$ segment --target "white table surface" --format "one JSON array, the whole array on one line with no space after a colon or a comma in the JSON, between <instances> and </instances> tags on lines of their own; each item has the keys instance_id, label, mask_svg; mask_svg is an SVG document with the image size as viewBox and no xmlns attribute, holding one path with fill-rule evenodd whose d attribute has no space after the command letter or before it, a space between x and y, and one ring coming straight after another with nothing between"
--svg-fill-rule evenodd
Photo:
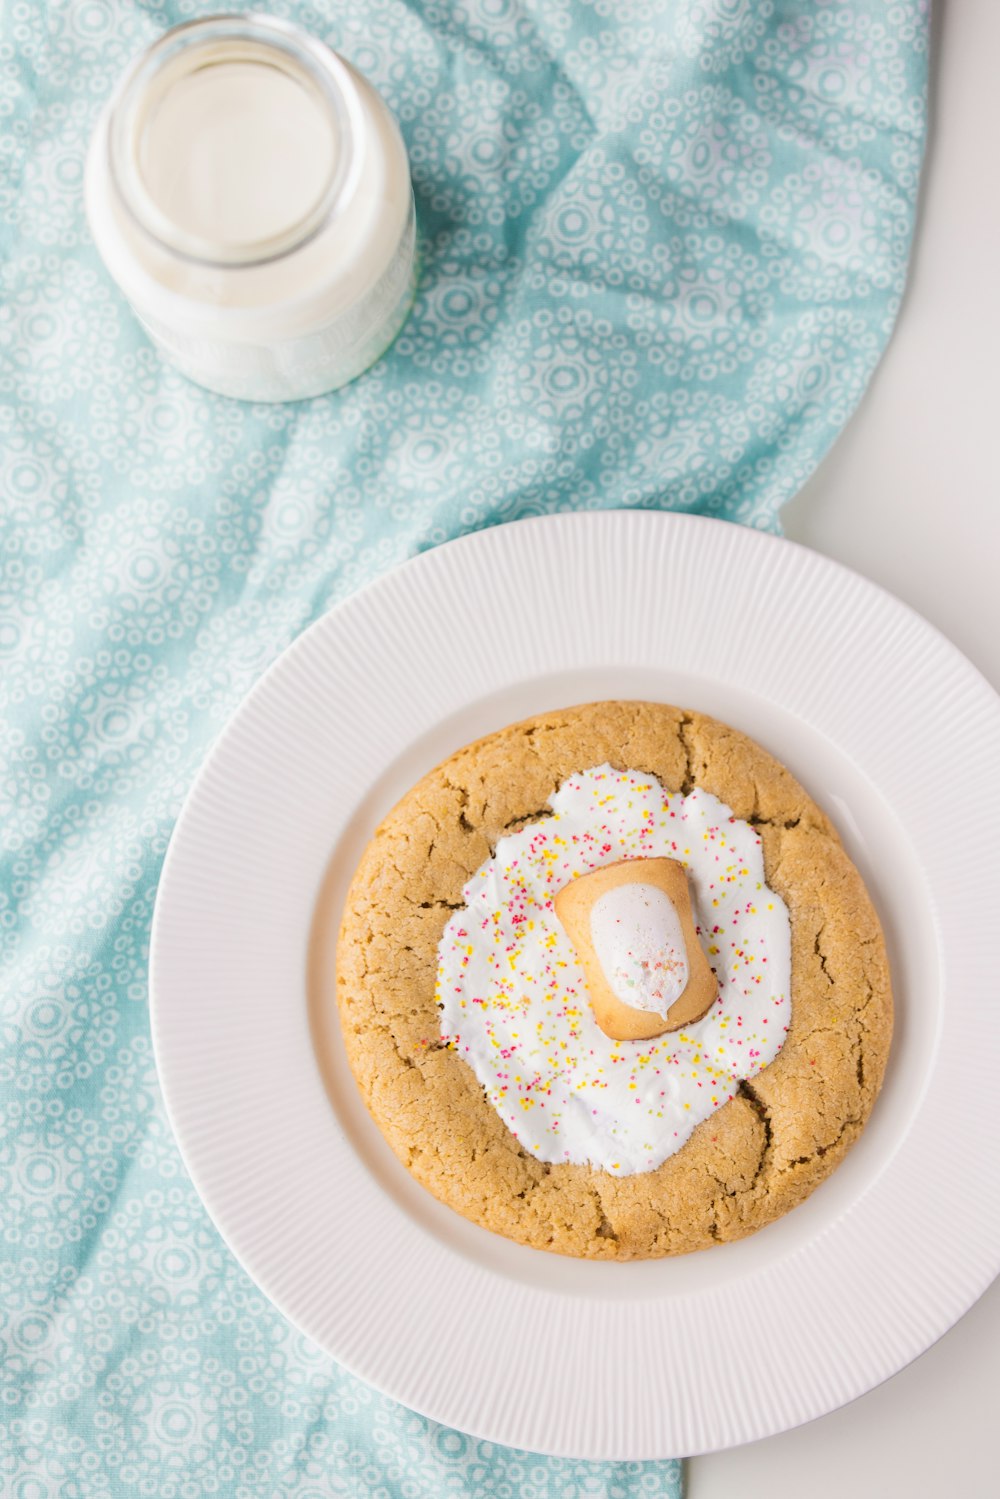
<instances>
[{"instance_id":1,"label":"white table surface","mask_svg":"<svg viewBox=\"0 0 1000 1499\"><path fill-rule=\"evenodd\" d=\"M783 513L786 534L855 568L905 600L949 636L1000 691L1000 59L1000 0L942 0L935 14L930 136L909 285L895 335L860 408L820 470ZM996 1456L997 1398L1000 1393L1000 1280L949 1334L897 1377L847 1407L791 1433L689 1463L687 1499L993 1499L1000 1494L1000 1465Z\"/></svg>"}]
</instances>

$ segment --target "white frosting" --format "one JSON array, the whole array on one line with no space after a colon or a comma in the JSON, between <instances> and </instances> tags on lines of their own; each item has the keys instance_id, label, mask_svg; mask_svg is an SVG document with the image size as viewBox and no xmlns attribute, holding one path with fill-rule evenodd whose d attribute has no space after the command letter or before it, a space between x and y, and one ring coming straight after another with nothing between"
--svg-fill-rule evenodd
<instances>
[{"instance_id":1,"label":"white frosting","mask_svg":"<svg viewBox=\"0 0 1000 1499\"><path fill-rule=\"evenodd\" d=\"M591 908L590 931L594 948L609 986L617 999L632 1008L665 1016L673 1003L681 996L688 982L689 968L679 915L666 893L655 885L637 882L616 886L600 897Z\"/></svg>"},{"instance_id":2,"label":"white frosting","mask_svg":"<svg viewBox=\"0 0 1000 1499\"><path fill-rule=\"evenodd\" d=\"M552 816L505 838L464 889L465 906L450 917L439 946L438 989L442 1036L472 1067L494 1108L525 1149L544 1161L586 1163L622 1175L653 1169L683 1145L696 1125L734 1096L739 1080L755 1075L778 1054L790 1022L790 930L786 905L765 883L760 838L718 799L697 788L687 796L666 793L654 776L603 766L572 775L551 798ZM665 857L682 862L689 876L697 935L720 984L717 1001L697 1024L645 1041L613 1041L598 1028L587 999L585 982L573 946L554 913L553 896L573 877L624 858Z\"/></svg>"}]
</instances>

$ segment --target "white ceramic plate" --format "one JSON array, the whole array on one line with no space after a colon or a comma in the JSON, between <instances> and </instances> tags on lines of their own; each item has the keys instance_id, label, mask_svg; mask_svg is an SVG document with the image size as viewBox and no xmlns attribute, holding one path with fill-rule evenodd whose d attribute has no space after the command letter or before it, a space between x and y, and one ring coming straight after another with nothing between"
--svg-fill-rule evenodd
<instances>
[{"instance_id":1,"label":"white ceramic plate","mask_svg":"<svg viewBox=\"0 0 1000 1499\"><path fill-rule=\"evenodd\" d=\"M862 578L793 544L722 523L673 515L618 512L549 517L487 531L423 555L353 597L310 628L259 682L215 747L190 796L171 843L158 898L151 954L153 1034L166 1101L190 1172L223 1236L263 1291L325 1350L381 1390L435 1419L501 1443L573 1457L639 1459L699 1453L763 1437L828 1412L895 1373L953 1325L1000 1269L1000 1012L996 1003L1000 844L1000 701L964 658L921 618ZM433 1200L398 1164L364 1110L344 1061L324 986L329 983L335 917L357 858L377 821L418 777L462 743L533 712L610 696L659 699L708 711L747 731L786 763L834 818L871 890L887 931L897 999L897 1030L886 1084L868 1128L848 1159L804 1205L746 1241L677 1259L626 1265L571 1261L515 1245L475 1227ZM308 958L317 900L319 941Z\"/></svg>"}]
</instances>

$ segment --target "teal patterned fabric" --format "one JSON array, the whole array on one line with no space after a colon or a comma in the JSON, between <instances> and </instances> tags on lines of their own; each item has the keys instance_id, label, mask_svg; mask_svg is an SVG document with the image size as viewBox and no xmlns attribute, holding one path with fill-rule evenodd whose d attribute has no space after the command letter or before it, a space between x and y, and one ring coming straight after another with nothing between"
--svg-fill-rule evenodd
<instances>
[{"instance_id":1,"label":"teal patterned fabric","mask_svg":"<svg viewBox=\"0 0 1000 1499\"><path fill-rule=\"evenodd\" d=\"M890 331L903 286L924 135L927 7L916 0L792 4L773 0L353 0L271 5L327 38L375 80L398 114L411 156L425 264L414 315L387 358L344 393L292 407L248 407L203 393L163 366L96 260L80 201L84 151L95 114L130 55L168 24L219 6L146 0L7 0L0 54L0 222L4 253L0 441L0 1110L0 1491L17 1499L185 1499L197 1496L573 1499L676 1495L677 1464L588 1465L498 1449L418 1419L345 1374L271 1310L223 1246L185 1176L163 1111L149 1047L146 947L157 880L171 828L208 744L261 671L312 619L391 564L461 532L542 511L629 505L682 507L776 530L778 509L811 471L858 400Z\"/></svg>"}]
</instances>

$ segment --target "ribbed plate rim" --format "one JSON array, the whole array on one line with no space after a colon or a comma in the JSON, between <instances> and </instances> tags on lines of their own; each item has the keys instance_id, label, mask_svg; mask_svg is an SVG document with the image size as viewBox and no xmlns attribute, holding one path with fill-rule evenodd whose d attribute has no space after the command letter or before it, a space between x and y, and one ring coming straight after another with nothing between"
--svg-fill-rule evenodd
<instances>
[{"instance_id":1,"label":"ribbed plate rim","mask_svg":"<svg viewBox=\"0 0 1000 1499\"><path fill-rule=\"evenodd\" d=\"M220 816L220 785L252 745L280 732L273 718L273 698L308 662L317 644L332 654L332 643L363 619L372 624L393 611L440 594L440 579L473 573L494 582L511 548L550 562L556 589L573 590L559 572L578 560L600 573L609 553L635 559L659 545L668 562L675 547L694 560L745 556L748 568L807 574L834 599L846 599L919 642L928 664L947 674L966 720L986 733L1000 726L1000 700L976 670L940 632L898 599L840 564L786 540L707 518L633 510L536 517L467 536L415 557L355 593L309 627L265 672L219 736L189 794L168 849L156 902L150 952L150 998L154 1046L167 1109L188 1169L223 1237L263 1290L306 1334L376 1387L422 1413L488 1440L576 1457L648 1457L682 1455L753 1440L818 1416L862 1394L923 1351L963 1314L1000 1270L1000 1200L990 1201L991 1219L978 1201L982 1236L975 1245L948 1224L936 1224L927 1254L950 1265L949 1284L936 1305L921 1305L916 1325L901 1326L892 1347L855 1348L852 1360L824 1373L825 1385L799 1391L794 1410L777 1415L749 1392L747 1404L724 1420L705 1410L672 1412L661 1439L649 1436L649 1410L642 1438L629 1435L643 1391L629 1390L633 1408L620 1410L622 1436L610 1443L605 1427L595 1438L572 1419L569 1400L555 1401L544 1441L516 1407L492 1413L476 1395L477 1377L463 1379L460 1392L439 1379L435 1361L395 1370L383 1328L369 1355L345 1354L337 1332L302 1314L288 1285L289 1265L272 1263L251 1242L250 1218L267 1213L267 1202L244 1200L206 1168L204 1152L209 1116L193 1108L184 1088L184 1037L178 1036L179 998L171 959L192 917L183 892L192 879L193 860ZM1000 792L983 784L959 789L967 802L980 795L979 814L1000 832ZM591 1317L594 1335L609 1336L608 1306L593 1300L575 1308L576 1319ZM703 1308L691 1307L688 1332L692 1349L706 1330ZM885 1283L885 1300L895 1303L901 1272L898 1263ZM983 953L963 951L961 959L985 980ZM821 1237L839 1234L857 1214L847 1214ZM991 1022L990 1045L1000 1040L998 1024ZM685 1325L686 1309L677 1308L677 1326ZM993 874L993 897L1000 893L1000 878ZM772 1333L781 1342L780 1317ZM971 1171L967 1197L973 1207ZM990 1115L1000 1126L1000 1107Z\"/></svg>"}]
</instances>

